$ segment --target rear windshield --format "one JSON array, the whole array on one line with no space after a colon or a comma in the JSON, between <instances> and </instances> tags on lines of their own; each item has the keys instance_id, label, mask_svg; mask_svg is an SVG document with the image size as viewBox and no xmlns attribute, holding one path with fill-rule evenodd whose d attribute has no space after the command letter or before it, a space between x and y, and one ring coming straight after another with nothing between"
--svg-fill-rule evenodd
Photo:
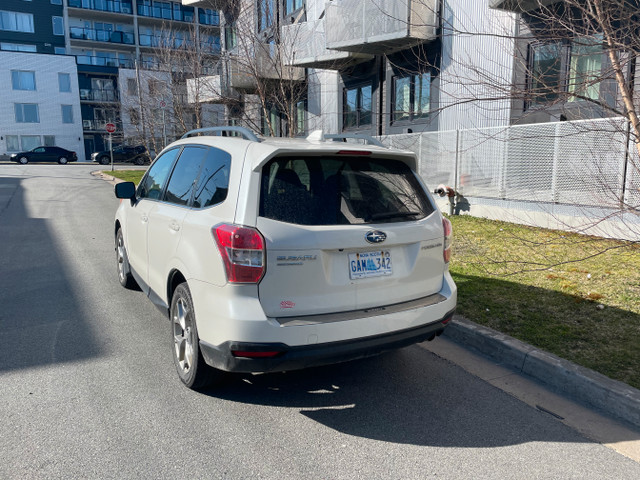
<instances>
[{"instance_id":1,"label":"rear windshield","mask_svg":"<svg viewBox=\"0 0 640 480\"><path fill-rule=\"evenodd\" d=\"M280 157L272 160L263 167L261 185L260 216L285 222L306 225L331 225L400 222L422 219L434 211L433 206L411 169L400 161L388 159L355 157Z\"/></svg>"}]
</instances>

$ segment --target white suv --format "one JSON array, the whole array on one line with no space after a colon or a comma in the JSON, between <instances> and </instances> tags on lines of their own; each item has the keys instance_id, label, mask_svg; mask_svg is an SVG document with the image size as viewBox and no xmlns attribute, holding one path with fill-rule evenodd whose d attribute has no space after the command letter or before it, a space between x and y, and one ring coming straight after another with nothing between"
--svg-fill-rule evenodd
<instances>
[{"instance_id":1,"label":"white suv","mask_svg":"<svg viewBox=\"0 0 640 480\"><path fill-rule=\"evenodd\" d=\"M457 290L448 270L452 226L438 211L432 198L416 173L417 163L414 153L386 148L374 138L357 135L325 135L317 131L305 139L260 138L238 126L194 130L161 151L137 187L128 182L115 185L116 197L123 199L117 211L114 230L120 283L127 288L137 285L171 319L174 359L181 380L191 388L204 387L223 371L240 372L282 371L355 359L434 338L441 333L454 314ZM353 136L365 142L354 144Z\"/></svg>"}]
</instances>

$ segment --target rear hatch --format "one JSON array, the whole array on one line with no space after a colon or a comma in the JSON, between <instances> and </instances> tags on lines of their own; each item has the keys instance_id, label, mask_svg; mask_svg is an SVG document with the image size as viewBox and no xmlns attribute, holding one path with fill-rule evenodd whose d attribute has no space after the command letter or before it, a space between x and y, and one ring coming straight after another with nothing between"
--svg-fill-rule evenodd
<instances>
[{"instance_id":1,"label":"rear hatch","mask_svg":"<svg viewBox=\"0 0 640 480\"><path fill-rule=\"evenodd\" d=\"M436 293L441 289L444 269L442 220L412 169L400 160L362 155L307 155L275 157L262 168L260 208L257 226L266 241L266 272L259 286L259 297L265 313L273 317L311 315L381 307L418 299Z\"/></svg>"}]
</instances>

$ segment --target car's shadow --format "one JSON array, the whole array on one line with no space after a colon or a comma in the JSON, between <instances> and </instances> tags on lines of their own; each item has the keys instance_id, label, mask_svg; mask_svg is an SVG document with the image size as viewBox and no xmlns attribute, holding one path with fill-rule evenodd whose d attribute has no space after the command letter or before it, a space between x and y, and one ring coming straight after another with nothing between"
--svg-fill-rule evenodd
<instances>
[{"instance_id":1,"label":"car's shadow","mask_svg":"<svg viewBox=\"0 0 640 480\"><path fill-rule=\"evenodd\" d=\"M342 364L285 373L257 375L233 375L223 384L201 393L220 399L250 404L294 409L306 417L342 433L381 441L405 444L447 447L494 447L538 441L567 442L583 442L587 440L552 417L528 406L420 346L414 346L376 357Z\"/></svg>"}]
</instances>

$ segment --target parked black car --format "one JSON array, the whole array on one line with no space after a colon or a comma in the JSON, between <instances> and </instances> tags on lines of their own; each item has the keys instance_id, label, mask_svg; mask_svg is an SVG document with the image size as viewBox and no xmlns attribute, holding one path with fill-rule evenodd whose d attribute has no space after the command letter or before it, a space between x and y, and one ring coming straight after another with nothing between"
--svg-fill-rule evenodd
<instances>
[{"instance_id":1,"label":"parked black car","mask_svg":"<svg viewBox=\"0 0 640 480\"><path fill-rule=\"evenodd\" d=\"M17 153L11 155L11 160L21 164L26 164L30 162L57 162L60 164L66 164L69 162L74 162L78 160L76 152L71 151L60 147L52 146L39 146L30 151Z\"/></svg>"},{"instance_id":2,"label":"parked black car","mask_svg":"<svg viewBox=\"0 0 640 480\"><path fill-rule=\"evenodd\" d=\"M121 145L113 148L113 162L131 162L137 165L142 165L146 163L150 163L151 158L145 146L141 145L135 146ZM91 158L92 161L105 165L110 164L111 160L111 155L109 150L105 150L92 153Z\"/></svg>"}]
</instances>

